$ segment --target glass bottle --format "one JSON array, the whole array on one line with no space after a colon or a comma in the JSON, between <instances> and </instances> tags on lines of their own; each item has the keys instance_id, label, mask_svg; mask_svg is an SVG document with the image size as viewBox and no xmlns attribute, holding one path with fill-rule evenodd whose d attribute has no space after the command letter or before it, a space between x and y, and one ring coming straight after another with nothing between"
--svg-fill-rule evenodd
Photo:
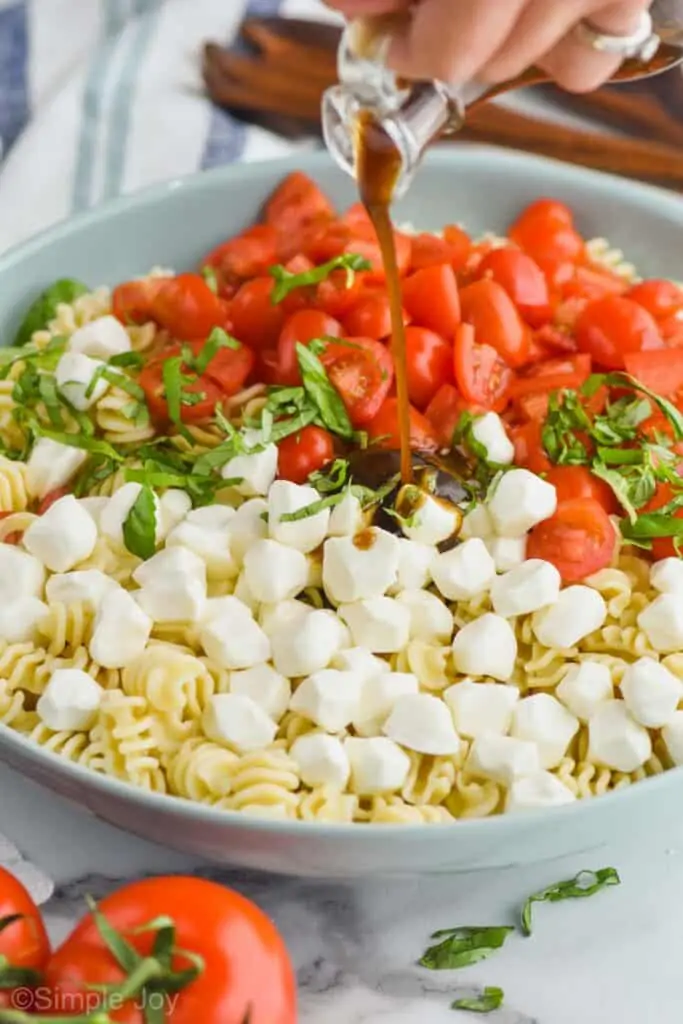
<instances>
[{"instance_id":1,"label":"glass bottle","mask_svg":"<svg viewBox=\"0 0 683 1024\"><path fill-rule=\"evenodd\" d=\"M399 79L386 65L386 56L393 19L374 19L350 23L343 33L338 52L338 68L339 84L327 90L323 98L322 113L323 134L328 151L339 166L351 176L355 175L355 134L360 112L370 112L392 141L401 158L401 172L394 187L394 196L398 198L409 188L428 144L441 135L457 132L463 125L467 109L478 101L543 79L542 74L533 71L517 80L495 88L475 82L455 87L439 81L411 82ZM653 58L646 62L627 61L615 78L622 81L645 77L664 71L683 60L683 0L655 0L651 12L660 44L654 38Z\"/></svg>"}]
</instances>

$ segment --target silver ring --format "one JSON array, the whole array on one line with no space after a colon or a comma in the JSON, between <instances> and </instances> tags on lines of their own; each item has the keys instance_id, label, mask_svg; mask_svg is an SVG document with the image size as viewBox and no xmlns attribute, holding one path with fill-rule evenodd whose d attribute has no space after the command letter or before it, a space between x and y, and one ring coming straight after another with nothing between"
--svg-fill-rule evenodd
<instances>
[{"instance_id":1,"label":"silver ring","mask_svg":"<svg viewBox=\"0 0 683 1024\"><path fill-rule=\"evenodd\" d=\"M620 57L624 59L635 58L645 61L651 60L656 54L661 43L659 36L653 31L654 27L652 16L648 11L643 11L640 16L640 22L635 32L629 35L617 35L600 32L586 21L582 22L576 27L575 34L578 40L597 52Z\"/></svg>"}]
</instances>

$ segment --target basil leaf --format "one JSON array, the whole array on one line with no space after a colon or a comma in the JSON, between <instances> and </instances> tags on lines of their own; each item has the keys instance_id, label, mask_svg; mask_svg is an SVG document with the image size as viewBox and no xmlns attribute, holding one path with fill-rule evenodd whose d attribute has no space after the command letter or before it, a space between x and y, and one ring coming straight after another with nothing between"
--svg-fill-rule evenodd
<instances>
[{"instance_id":1,"label":"basil leaf","mask_svg":"<svg viewBox=\"0 0 683 1024\"><path fill-rule=\"evenodd\" d=\"M503 1005L504 997L504 993L502 989L498 987L485 987L478 996L458 999L452 1003L451 1008L477 1013L487 1014L499 1008Z\"/></svg>"},{"instance_id":2,"label":"basil leaf","mask_svg":"<svg viewBox=\"0 0 683 1024\"><path fill-rule=\"evenodd\" d=\"M218 280L216 270L211 265L206 265L201 268L201 275L204 279L207 285L215 295L218 293Z\"/></svg>"},{"instance_id":3,"label":"basil leaf","mask_svg":"<svg viewBox=\"0 0 683 1024\"><path fill-rule=\"evenodd\" d=\"M627 514L630 521L634 524L638 517L637 509L630 498L628 484L626 478L617 472L598 462L594 462L591 469L594 475L606 482Z\"/></svg>"},{"instance_id":4,"label":"basil leaf","mask_svg":"<svg viewBox=\"0 0 683 1024\"><path fill-rule=\"evenodd\" d=\"M533 904L539 902L557 902L569 899L589 897L607 887L620 884L620 878L616 870L610 866L596 871L584 870L571 879L557 883L529 897L524 904L521 921L524 934L528 936L532 934L532 916Z\"/></svg>"},{"instance_id":5,"label":"basil leaf","mask_svg":"<svg viewBox=\"0 0 683 1024\"><path fill-rule=\"evenodd\" d=\"M625 373L616 372L605 375L593 375L601 378L601 382L612 387L629 387L633 390L645 395L655 404L671 424L676 440L683 440L683 416L673 404L641 383L635 378ZM588 385L594 378L589 378Z\"/></svg>"},{"instance_id":6,"label":"basil leaf","mask_svg":"<svg viewBox=\"0 0 683 1024\"><path fill-rule=\"evenodd\" d=\"M304 389L319 412L322 422L331 432L348 439L352 439L354 431L345 406L339 394L332 385L322 364L316 355L305 346L297 342L296 347L297 358L303 382Z\"/></svg>"},{"instance_id":7,"label":"basil leaf","mask_svg":"<svg viewBox=\"0 0 683 1024\"><path fill-rule=\"evenodd\" d=\"M672 518L671 513L660 510L656 512L641 514L635 522L622 521L620 528L623 538L628 541L649 540L669 537L673 538L683 536L683 519ZM682 507L683 499L681 499L681 503L677 504L676 509Z\"/></svg>"},{"instance_id":8,"label":"basil leaf","mask_svg":"<svg viewBox=\"0 0 683 1024\"><path fill-rule=\"evenodd\" d=\"M280 517L280 522L292 522L302 520L313 516L326 509L331 508L337 505L343 500L344 494L342 491L325 497L293 512L287 513L283 513Z\"/></svg>"},{"instance_id":9,"label":"basil leaf","mask_svg":"<svg viewBox=\"0 0 683 1024\"><path fill-rule=\"evenodd\" d=\"M147 485L143 485L141 490L126 519L123 524L123 537L126 548L133 554L144 560L151 558L156 550L156 505L154 491Z\"/></svg>"},{"instance_id":10,"label":"basil leaf","mask_svg":"<svg viewBox=\"0 0 683 1024\"><path fill-rule=\"evenodd\" d=\"M193 358L193 367L200 376L205 373L209 365L219 350L225 348L234 350L238 350L242 347L240 342L220 327L215 327L212 331L199 354Z\"/></svg>"},{"instance_id":11,"label":"basil leaf","mask_svg":"<svg viewBox=\"0 0 683 1024\"><path fill-rule=\"evenodd\" d=\"M179 355L166 360L163 365L162 376L164 392L168 408L169 419L178 425L181 421L182 374L182 359Z\"/></svg>"},{"instance_id":12,"label":"basil leaf","mask_svg":"<svg viewBox=\"0 0 683 1024\"><path fill-rule=\"evenodd\" d=\"M72 303L76 298L88 292L88 286L75 279L64 278L56 281L42 292L29 307L18 329L13 342L13 346L20 346L29 342L34 332L46 328L49 322L56 316L58 305Z\"/></svg>"},{"instance_id":13,"label":"basil leaf","mask_svg":"<svg viewBox=\"0 0 683 1024\"><path fill-rule=\"evenodd\" d=\"M36 421L32 421L31 425L37 435L48 438L62 444L104 456L115 462L123 462L123 457L109 443L99 439L81 434L73 434L49 429L44 427Z\"/></svg>"},{"instance_id":14,"label":"basil leaf","mask_svg":"<svg viewBox=\"0 0 683 1024\"><path fill-rule=\"evenodd\" d=\"M360 255L351 253L338 256L319 266L298 274L293 274L281 265L272 266L269 270L270 275L274 278L275 284L271 294L271 303L277 304L283 301L292 291L302 287L316 285L325 280L336 270L345 270L347 274L347 289L352 286L356 271L362 271L372 269L369 261Z\"/></svg>"},{"instance_id":15,"label":"basil leaf","mask_svg":"<svg viewBox=\"0 0 683 1024\"><path fill-rule=\"evenodd\" d=\"M123 368L132 367L138 369L144 367L146 360L142 353L134 351L128 351L116 354L108 359L107 364L112 367Z\"/></svg>"},{"instance_id":16,"label":"basil leaf","mask_svg":"<svg viewBox=\"0 0 683 1024\"><path fill-rule=\"evenodd\" d=\"M473 965L487 958L502 947L507 938L515 929L509 926L498 926L496 927L462 927L437 931L430 938L443 940L426 950L419 962L420 965L432 970L446 970L457 969Z\"/></svg>"}]
</instances>

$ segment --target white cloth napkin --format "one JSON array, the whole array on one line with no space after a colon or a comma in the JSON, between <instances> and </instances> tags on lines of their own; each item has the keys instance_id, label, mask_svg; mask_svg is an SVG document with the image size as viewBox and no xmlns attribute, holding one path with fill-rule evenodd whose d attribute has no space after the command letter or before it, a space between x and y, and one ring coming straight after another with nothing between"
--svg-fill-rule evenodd
<instances>
[{"instance_id":1,"label":"white cloth napkin","mask_svg":"<svg viewBox=\"0 0 683 1024\"><path fill-rule=\"evenodd\" d=\"M287 152L293 146L260 129L248 128L210 104L203 91L200 66L202 45L206 40L232 41L244 17L275 14L327 18L333 17L320 0L0 0L0 130L5 158L0 167L0 252L55 221L122 193L202 169L239 160L260 160Z\"/></svg>"}]
</instances>

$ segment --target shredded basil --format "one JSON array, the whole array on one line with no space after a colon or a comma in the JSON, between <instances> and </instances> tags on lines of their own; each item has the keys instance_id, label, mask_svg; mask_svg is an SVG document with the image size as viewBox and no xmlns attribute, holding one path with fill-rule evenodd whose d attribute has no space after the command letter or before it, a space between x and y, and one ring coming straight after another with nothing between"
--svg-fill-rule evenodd
<instances>
[{"instance_id":1,"label":"shredded basil","mask_svg":"<svg viewBox=\"0 0 683 1024\"><path fill-rule=\"evenodd\" d=\"M238 350L242 347L240 342L235 338L230 335L223 329L219 327L215 327L212 331L200 352L188 364L200 376L205 373L209 365L219 350L225 348L233 350Z\"/></svg>"},{"instance_id":2,"label":"shredded basil","mask_svg":"<svg viewBox=\"0 0 683 1024\"><path fill-rule=\"evenodd\" d=\"M521 920L523 933L528 936L532 934L532 918L533 904L540 902L557 902L569 899L589 897L607 887L620 884L620 878L616 870L610 866L596 871L584 870L571 879L554 884L543 890L530 896L526 901L523 907Z\"/></svg>"},{"instance_id":3,"label":"shredded basil","mask_svg":"<svg viewBox=\"0 0 683 1024\"><path fill-rule=\"evenodd\" d=\"M151 558L156 550L156 531L157 519L155 494L149 485L144 484L123 525L123 536L126 547L131 553L144 560Z\"/></svg>"},{"instance_id":4,"label":"shredded basil","mask_svg":"<svg viewBox=\"0 0 683 1024\"><path fill-rule=\"evenodd\" d=\"M360 255L351 253L338 256L319 266L295 275L280 264L270 268L269 272L275 282L271 295L271 300L274 305L283 301L292 291L302 287L316 285L325 280L336 270L345 270L347 277L346 284L347 288L352 286L356 271L362 271L372 269L369 261Z\"/></svg>"},{"instance_id":5,"label":"shredded basil","mask_svg":"<svg viewBox=\"0 0 683 1024\"><path fill-rule=\"evenodd\" d=\"M492 927L461 927L436 931L430 938L442 940L426 950L419 962L420 965L432 970L450 970L471 966L489 957L504 945L507 938L515 929L511 926L496 926Z\"/></svg>"},{"instance_id":6,"label":"shredded basil","mask_svg":"<svg viewBox=\"0 0 683 1024\"><path fill-rule=\"evenodd\" d=\"M201 268L201 274L208 286L214 294L218 294L218 280L216 271L211 265L206 265Z\"/></svg>"},{"instance_id":7,"label":"shredded basil","mask_svg":"<svg viewBox=\"0 0 683 1024\"><path fill-rule=\"evenodd\" d=\"M34 332L46 328L48 324L56 315L59 304L69 304L88 291L88 287L80 281L75 279L65 278L56 281L42 292L33 302L28 309L18 329L13 342L13 346L20 346L29 342Z\"/></svg>"},{"instance_id":8,"label":"shredded basil","mask_svg":"<svg viewBox=\"0 0 683 1024\"><path fill-rule=\"evenodd\" d=\"M317 409L324 425L333 433L347 439L353 439L354 431L345 406L339 394L332 385L319 358L304 345L296 343L296 353L304 389Z\"/></svg>"},{"instance_id":9,"label":"shredded basil","mask_svg":"<svg viewBox=\"0 0 683 1024\"><path fill-rule=\"evenodd\" d=\"M502 989L498 987L485 987L478 995L470 997L465 997L455 1000L452 1004L451 1008L476 1013L486 1014L498 1009L503 1005L504 997L504 993Z\"/></svg>"}]
</instances>

